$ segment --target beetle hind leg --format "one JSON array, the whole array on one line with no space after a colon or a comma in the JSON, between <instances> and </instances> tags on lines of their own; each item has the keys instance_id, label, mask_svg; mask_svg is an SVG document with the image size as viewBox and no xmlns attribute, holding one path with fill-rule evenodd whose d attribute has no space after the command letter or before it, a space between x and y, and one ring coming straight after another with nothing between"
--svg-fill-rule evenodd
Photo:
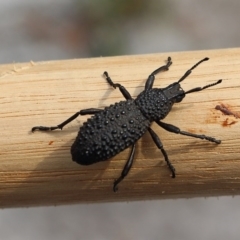
<instances>
[{"instance_id":1,"label":"beetle hind leg","mask_svg":"<svg viewBox=\"0 0 240 240\"><path fill-rule=\"evenodd\" d=\"M45 126L36 126L32 128L32 132L37 131L35 130L44 131L52 131L57 129L61 129L61 131L63 127L75 119L80 115L95 114L103 110L101 109L91 108L89 109L85 109L81 110L78 112L77 112L69 118L60 124L56 126L47 127Z\"/></svg>"}]
</instances>

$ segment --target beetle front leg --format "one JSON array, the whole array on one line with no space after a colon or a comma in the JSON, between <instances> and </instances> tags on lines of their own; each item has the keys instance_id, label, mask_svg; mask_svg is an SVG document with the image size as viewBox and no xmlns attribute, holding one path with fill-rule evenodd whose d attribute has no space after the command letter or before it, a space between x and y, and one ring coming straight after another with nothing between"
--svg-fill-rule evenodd
<instances>
[{"instance_id":1,"label":"beetle front leg","mask_svg":"<svg viewBox=\"0 0 240 240\"><path fill-rule=\"evenodd\" d=\"M182 131L177 127L171 124L169 124L159 121L155 121L157 124L166 130L170 132L173 132L174 133L183 135L192 137L202 139L209 140L207 141L213 142L219 144L221 143L221 140L218 140L212 137L204 135L189 133L191 132Z\"/></svg>"},{"instance_id":2,"label":"beetle front leg","mask_svg":"<svg viewBox=\"0 0 240 240\"><path fill-rule=\"evenodd\" d=\"M36 131L34 130L45 131L52 131L57 129L61 129L61 131L63 127L75 119L80 115L95 114L103 110L101 109L92 108L88 109L85 109L81 110L73 115L69 118L60 124L56 126L49 127L43 126L36 126L32 128L32 132Z\"/></svg>"},{"instance_id":3,"label":"beetle front leg","mask_svg":"<svg viewBox=\"0 0 240 240\"><path fill-rule=\"evenodd\" d=\"M166 71L169 70L170 65L172 64L171 57L168 57L167 62L167 64L163 66L160 67L151 73L148 78L145 84L145 90L149 90L152 89L155 78L155 75L162 71Z\"/></svg>"},{"instance_id":4,"label":"beetle front leg","mask_svg":"<svg viewBox=\"0 0 240 240\"><path fill-rule=\"evenodd\" d=\"M132 166L134 158L135 152L135 150L136 144L133 144L131 152L128 160L126 164L125 165L120 177L116 180L114 182L113 190L115 193L118 189L117 185L126 177L130 170Z\"/></svg>"}]
</instances>

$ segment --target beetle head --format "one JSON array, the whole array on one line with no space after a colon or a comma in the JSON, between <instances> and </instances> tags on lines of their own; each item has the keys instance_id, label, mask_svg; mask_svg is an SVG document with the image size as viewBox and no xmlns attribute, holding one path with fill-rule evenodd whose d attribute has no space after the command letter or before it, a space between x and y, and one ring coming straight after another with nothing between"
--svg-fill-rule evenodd
<instances>
[{"instance_id":1,"label":"beetle head","mask_svg":"<svg viewBox=\"0 0 240 240\"><path fill-rule=\"evenodd\" d=\"M164 89L163 90L164 94L165 94L169 101L172 101L172 103L176 103L181 102L185 95L190 93L200 91L202 90L218 84L222 82L222 80L221 79L216 82L212 84L209 84L203 87L197 87L189 90L185 92L182 88L181 89L180 82L181 82L187 78L191 73L193 69L194 69L200 64L205 61L209 60L209 58L204 58L194 65L193 67L186 71L186 73L181 77L179 81L169 85L169 86Z\"/></svg>"},{"instance_id":2,"label":"beetle head","mask_svg":"<svg viewBox=\"0 0 240 240\"><path fill-rule=\"evenodd\" d=\"M174 103L176 103L181 102L185 95L190 93L200 91L207 88L211 87L218 84L222 82L222 80L221 79L214 83L206 85L207 86L202 87L198 87L191 89L187 91L184 91L181 87L179 83L179 82L183 80L180 79L179 81L172 84L171 84L163 90L165 95L166 95L168 99Z\"/></svg>"},{"instance_id":3,"label":"beetle head","mask_svg":"<svg viewBox=\"0 0 240 240\"><path fill-rule=\"evenodd\" d=\"M184 97L185 97L185 93L184 90L183 90L178 82L174 82L176 83L171 84L163 90L165 96L174 103L176 103L181 102Z\"/></svg>"}]
</instances>

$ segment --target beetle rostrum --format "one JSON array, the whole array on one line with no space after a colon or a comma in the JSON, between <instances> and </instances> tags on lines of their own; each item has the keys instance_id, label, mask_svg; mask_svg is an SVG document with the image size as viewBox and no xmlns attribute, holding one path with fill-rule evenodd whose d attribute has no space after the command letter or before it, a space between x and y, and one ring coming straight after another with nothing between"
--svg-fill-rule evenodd
<instances>
[{"instance_id":1,"label":"beetle rostrum","mask_svg":"<svg viewBox=\"0 0 240 240\"><path fill-rule=\"evenodd\" d=\"M145 89L138 95L136 99L133 99L125 87L118 83L114 83L107 72L104 72L104 76L109 85L114 88L118 88L126 100L118 102L103 109L92 108L81 110L59 125L51 127L37 126L32 128L32 133L36 130L45 131L50 131L62 128L80 115L94 115L81 126L75 141L71 148L72 160L82 165L89 165L101 161L108 160L125 149L131 147L130 155L125 165L119 178L114 181L113 187L113 191L117 192L117 186L128 174L132 166L136 147L136 143L143 135L148 130L155 144L162 153L167 164L172 174L173 179L175 176L175 169L171 163L160 139L156 133L151 128L151 123L155 121L162 128L170 132L196 138L204 139L217 144L221 144L221 141L209 136L195 134L183 131L173 125L160 121L168 115L172 108L173 104L181 102L187 94L203 90L223 82L221 80L203 87L198 87L185 91L181 88L180 83L190 75L193 69L203 62L208 60L208 58L204 58L192 67L177 81L164 88L153 88L155 75L163 71L167 71L172 63L171 58L168 57L166 65L160 67L150 74L145 84Z\"/></svg>"}]
</instances>

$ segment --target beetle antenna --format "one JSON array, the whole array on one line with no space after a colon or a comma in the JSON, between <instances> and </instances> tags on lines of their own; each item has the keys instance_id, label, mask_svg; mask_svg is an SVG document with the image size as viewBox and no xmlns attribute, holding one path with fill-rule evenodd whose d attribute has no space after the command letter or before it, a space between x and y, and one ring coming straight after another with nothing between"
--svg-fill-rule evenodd
<instances>
[{"instance_id":1,"label":"beetle antenna","mask_svg":"<svg viewBox=\"0 0 240 240\"><path fill-rule=\"evenodd\" d=\"M207 58L205 58L201 60L193 66L188 70L186 72L180 79L178 82L179 84L181 82L188 77L191 73L193 69L194 69L200 64L205 61L209 60L209 58L205 57Z\"/></svg>"},{"instance_id":2,"label":"beetle antenna","mask_svg":"<svg viewBox=\"0 0 240 240\"><path fill-rule=\"evenodd\" d=\"M184 93L187 94L194 92L200 91L204 89L208 88L221 83L222 81L222 79L218 80L217 82L207 85L203 87L197 87L189 90Z\"/></svg>"}]
</instances>

